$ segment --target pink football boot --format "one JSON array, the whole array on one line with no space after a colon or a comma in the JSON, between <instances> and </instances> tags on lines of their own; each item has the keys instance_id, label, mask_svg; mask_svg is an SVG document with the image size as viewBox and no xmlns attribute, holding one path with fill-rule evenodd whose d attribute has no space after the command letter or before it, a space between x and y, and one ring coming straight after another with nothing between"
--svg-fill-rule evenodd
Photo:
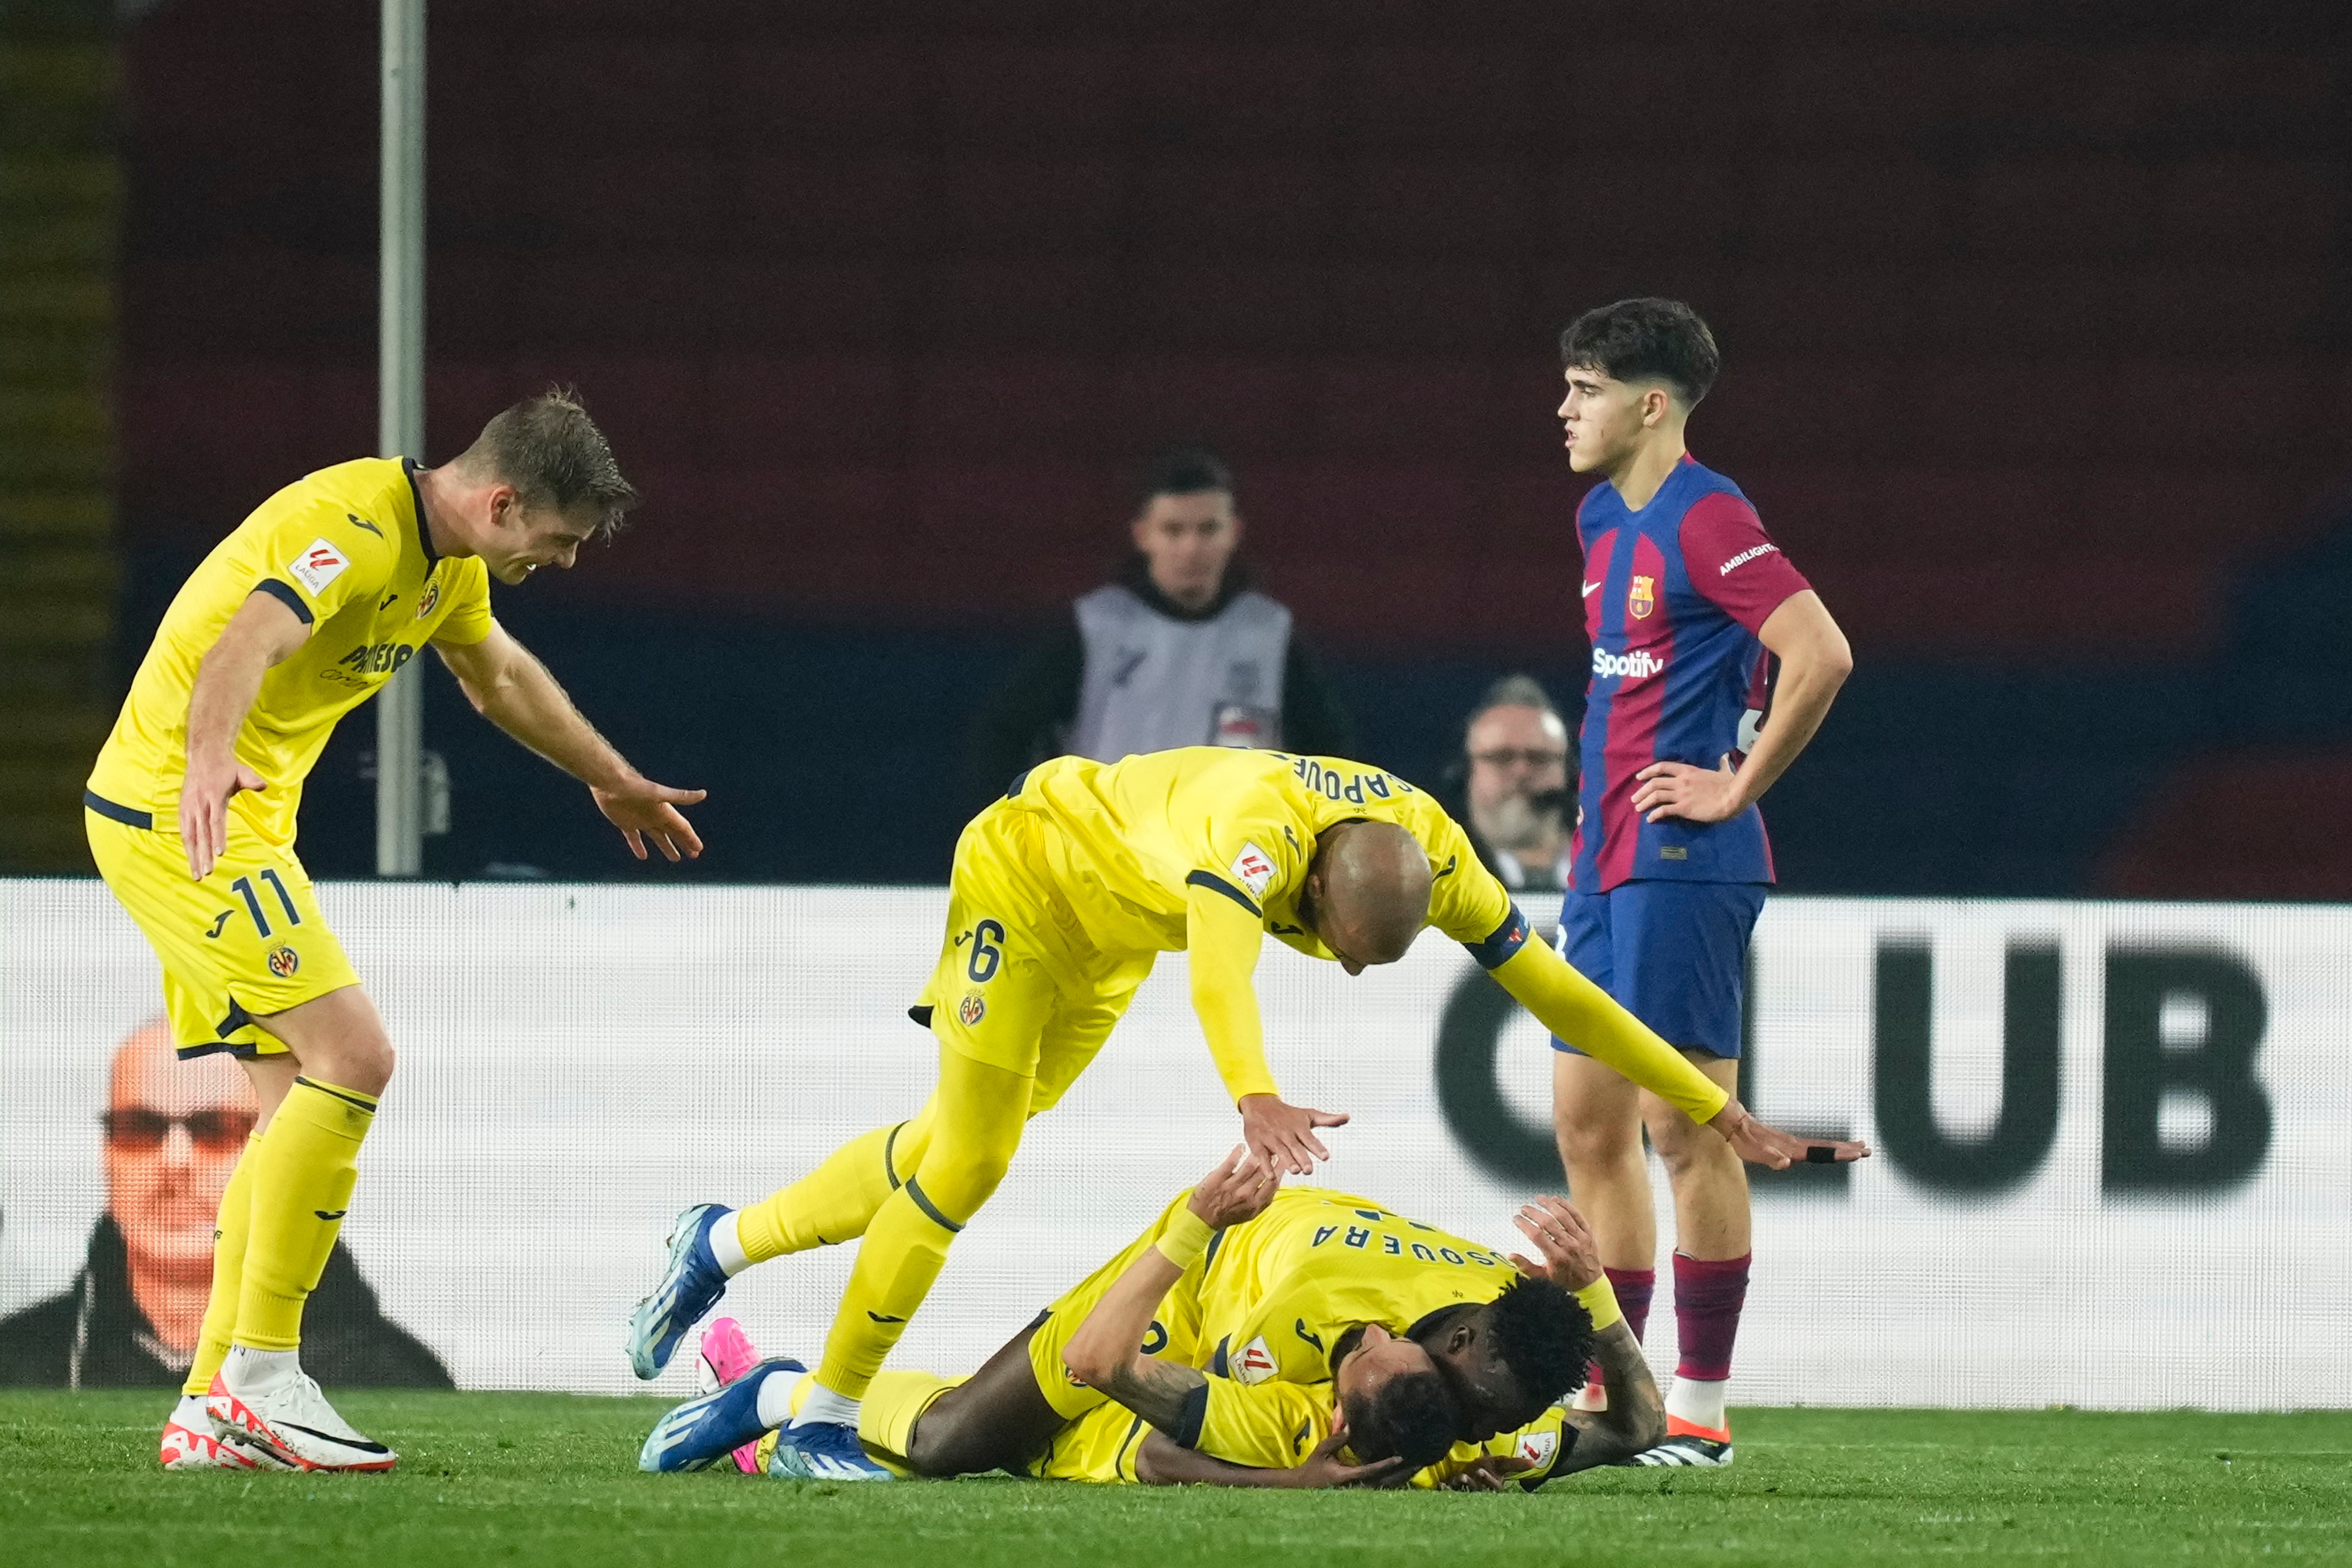
<instances>
[{"instance_id":1,"label":"pink football boot","mask_svg":"<svg viewBox=\"0 0 2352 1568\"><path fill-rule=\"evenodd\" d=\"M700 1339L697 1370L698 1392L708 1394L726 1386L760 1365L760 1355L736 1319L723 1316L709 1325ZM756 1439L733 1450L732 1455L740 1471L751 1476L761 1473Z\"/></svg>"}]
</instances>

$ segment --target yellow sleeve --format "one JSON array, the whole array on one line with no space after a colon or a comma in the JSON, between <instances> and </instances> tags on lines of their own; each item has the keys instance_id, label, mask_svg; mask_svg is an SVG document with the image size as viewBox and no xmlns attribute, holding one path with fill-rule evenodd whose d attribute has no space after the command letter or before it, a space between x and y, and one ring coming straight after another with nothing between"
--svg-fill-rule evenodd
<instances>
[{"instance_id":1,"label":"yellow sleeve","mask_svg":"<svg viewBox=\"0 0 2352 1568\"><path fill-rule=\"evenodd\" d=\"M1195 1450L1210 1458L1259 1468L1291 1468L1299 1466L1330 1433L1329 1403L1299 1385L1277 1381L1248 1385L1226 1377L1212 1376L1207 1381L1207 1400Z\"/></svg>"},{"instance_id":2,"label":"yellow sleeve","mask_svg":"<svg viewBox=\"0 0 2352 1568\"><path fill-rule=\"evenodd\" d=\"M1252 978L1263 942L1263 912L1244 890L1210 872L1194 872L1187 885L1187 920L1192 1001L1218 1073L1234 1101L1247 1095L1279 1093L1265 1062L1262 1020Z\"/></svg>"},{"instance_id":3,"label":"yellow sleeve","mask_svg":"<svg viewBox=\"0 0 2352 1568\"><path fill-rule=\"evenodd\" d=\"M258 571L249 591L268 593L283 601L308 626L328 618L356 599L373 597L392 577L399 550L374 529L361 526L341 501L320 495L293 507L260 526L257 548Z\"/></svg>"},{"instance_id":4,"label":"yellow sleeve","mask_svg":"<svg viewBox=\"0 0 2352 1568\"><path fill-rule=\"evenodd\" d=\"M1557 1037L1682 1110L1696 1121L1706 1121L1722 1110L1730 1096L1599 987L1543 943L1521 941L1515 952L1490 970L1496 981Z\"/></svg>"},{"instance_id":5,"label":"yellow sleeve","mask_svg":"<svg viewBox=\"0 0 2352 1568\"><path fill-rule=\"evenodd\" d=\"M1528 940L1528 928L1501 881L1480 862L1465 832L1449 817L1442 817L1423 846L1431 857L1433 878L1429 926L1466 947L1484 968L1494 969Z\"/></svg>"},{"instance_id":6,"label":"yellow sleeve","mask_svg":"<svg viewBox=\"0 0 2352 1568\"><path fill-rule=\"evenodd\" d=\"M478 558L450 562L455 580L450 584L453 604L433 634L434 642L462 646L475 645L485 639L495 624L491 611L487 566Z\"/></svg>"}]
</instances>

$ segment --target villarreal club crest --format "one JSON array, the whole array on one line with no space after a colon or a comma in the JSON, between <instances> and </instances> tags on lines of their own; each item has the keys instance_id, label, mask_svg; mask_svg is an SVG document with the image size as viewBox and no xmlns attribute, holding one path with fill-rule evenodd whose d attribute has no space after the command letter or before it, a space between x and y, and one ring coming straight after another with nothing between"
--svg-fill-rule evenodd
<instances>
[{"instance_id":1,"label":"villarreal club crest","mask_svg":"<svg viewBox=\"0 0 2352 1568\"><path fill-rule=\"evenodd\" d=\"M271 973L280 979L291 978L299 970L300 962L298 952L289 946L281 944L269 952L266 961Z\"/></svg>"}]
</instances>

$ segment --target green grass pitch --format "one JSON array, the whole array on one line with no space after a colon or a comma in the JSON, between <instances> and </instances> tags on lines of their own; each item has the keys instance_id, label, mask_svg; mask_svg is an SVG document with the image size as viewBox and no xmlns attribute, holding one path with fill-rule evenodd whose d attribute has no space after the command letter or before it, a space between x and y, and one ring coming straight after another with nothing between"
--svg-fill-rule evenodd
<instances>
[{"instance_id":1,"label":"green grass pitch","mask_svg":"<svg viewBox=\"0 0 2352 1568\"><path fill-rule=\"evenodd\" d=\"M2210 1565L2265 1558L2352 1563L2352 1415L1754 1410L1738 1414L1739 1465L1726 1473L1615 1469L1553 1484L1535 1495L1305 1494L1087 1487L994 1479L866 1487L804 1486L724 1474L649 1478L635 1469L635 1449L659 1403L551 1395L353 1394L341 1403L349 1415L404 1451L392 1477L164 1475L154 1465L154 1434L165 1405L153 1394L0 1394L0 1542L11 1564L687 1564L904 1563L912 1568L1051 1568L1060 1564L1426 1564L1433 1562L1812 1566L1966 1562Z\"/></svg>"}]
</instances>

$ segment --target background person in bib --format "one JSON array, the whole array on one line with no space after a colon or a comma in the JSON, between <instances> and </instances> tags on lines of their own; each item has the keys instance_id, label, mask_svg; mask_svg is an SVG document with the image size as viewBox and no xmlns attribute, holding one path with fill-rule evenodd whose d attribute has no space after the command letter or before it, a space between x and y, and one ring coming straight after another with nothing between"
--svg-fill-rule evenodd
<instances>
[{"instance_id":1,"label":"background person in bib","mask_svg":"<svg viewBox=\"0 0 2352 1568\"><path fill-rule=\"evenodd\" d=\"M1071 753L1109 763L1131 754L1202 744L1281 749L1314 754L1352 755L1354 731L1318 664L1296 635L1290 610L1251 586L1237 552L1244 532L1232 473L1216 454L1181 447L1159 454L1144 468L1139 509L1129 526L1134 549L1116 580L1076 600L1072 615L1024 658L973 722L966 753L971 798L975 808L998 793L1016 772L1054 756Z\"/></svg>"}]
</instances>

